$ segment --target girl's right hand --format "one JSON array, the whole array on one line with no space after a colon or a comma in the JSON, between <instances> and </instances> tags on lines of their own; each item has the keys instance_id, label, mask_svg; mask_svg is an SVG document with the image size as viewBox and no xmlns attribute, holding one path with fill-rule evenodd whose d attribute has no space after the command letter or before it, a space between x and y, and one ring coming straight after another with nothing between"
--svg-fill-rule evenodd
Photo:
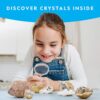
<instances>
[{"instance_id":1,"label":"girl's right hand","mask_svg":"<svg viewBox=\"0 0 100 100\"><path fill-rule=\"evenodd\" d=\"M31 81L34 82L39 81L43 81L43 77L40 76L42 75L36 75L38 74L30 76L27 78L28 83L29 82Z\"/></svg>"},{"instance_id":2,"label":"girl's right hand","mask_svg":"<svg viewBox=\"0 0 100 100\"><path fill-rule=\"evenodd\" d=\"M34 76L29 76L27 79L28 85L31 90L37 93L43 88L45 87L45 83L43 81L43 77L42 77L38 75L32 75Z\"/></svg>"}]
</instances>

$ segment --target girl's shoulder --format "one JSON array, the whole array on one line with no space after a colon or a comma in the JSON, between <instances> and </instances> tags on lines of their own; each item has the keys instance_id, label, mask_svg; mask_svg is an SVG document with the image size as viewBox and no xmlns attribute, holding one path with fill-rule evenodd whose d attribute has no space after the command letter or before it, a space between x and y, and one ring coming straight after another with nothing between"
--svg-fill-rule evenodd
<instances>
[{"instance_id":1,"label":"girl's shoulder","mask_svg":"<svg viewBox=\"0 0 100 100\"><path fill-rule=\"evenodd\" d=\"M69 52L73 52L77 51L76 47L74 45L70 44L66 44L64 48L65 51Z\"/></svg>"},{"instance_id":2,"label":"girl's shoulder","mask_svg":"<svg viewBox=\"0 0 100 100\"><path fill-rule=\"evenodd\" d=\"M68 62L71 58L77 57L78 54L79 56L79 54L75 46L71 44L66 44L63 51L63 55L65 59L67 59Z\"/></svg>"}]
</instances>

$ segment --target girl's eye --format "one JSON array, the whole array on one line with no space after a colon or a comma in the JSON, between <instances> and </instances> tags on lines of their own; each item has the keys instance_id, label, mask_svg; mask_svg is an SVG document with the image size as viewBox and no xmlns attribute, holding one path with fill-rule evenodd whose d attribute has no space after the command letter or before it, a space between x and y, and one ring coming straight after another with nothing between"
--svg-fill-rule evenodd
<instances>
[{"instance_id":1,"label":"girl's eye","mask_svg":"<svg viewBox=\"0 0 100 100\"><path fill-rule=\"evenodd\" d=\"M43 46L43 44L36 43L36 45L41 46Z\"/></svg>"},{"instance_id":2,"label":"girl's eye","mask_svg":"<svg viewBox=\"0 0 100 100\"><path fill-rule=\"evenodd\" d=\"M56 46L56 44L52 44L49 46L54 47Z\"/></svg>"}]
</instances>

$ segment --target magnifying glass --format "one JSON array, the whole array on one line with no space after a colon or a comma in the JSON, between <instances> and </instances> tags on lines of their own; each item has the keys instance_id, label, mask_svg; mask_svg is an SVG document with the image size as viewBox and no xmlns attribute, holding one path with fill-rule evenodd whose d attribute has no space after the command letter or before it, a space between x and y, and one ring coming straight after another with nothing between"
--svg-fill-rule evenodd
<instances>
[{"instance_id":1,"label":"magnifying glass","mask_svg":"<svg viewBox=\"0 0 100 100\"><path fill-rule=\"evenodd\" d=\"M36 64L34 67L34 71L36 75L37 74L43 76L48 74L49 70L49 66L47 64L43 63L38 63L40 64ZM46 84L48 85L43 89L42 89L38 92L43 93L51 93L53 90L53 86L52 88L50 84Z\"/></svg>"},{"instance_id":2,"label":"magnifying glass","mask_svg":"<svg viewBox=\"0 0 100 100\"><path fill-rule=\"evenodd\" d=\"M47 64L43 63L38 63L40 64L36 64L34 67L35 74L38 74L42 76L45 75L47 75L49 71L49 66Z\"/></svg>"}]
</instances>

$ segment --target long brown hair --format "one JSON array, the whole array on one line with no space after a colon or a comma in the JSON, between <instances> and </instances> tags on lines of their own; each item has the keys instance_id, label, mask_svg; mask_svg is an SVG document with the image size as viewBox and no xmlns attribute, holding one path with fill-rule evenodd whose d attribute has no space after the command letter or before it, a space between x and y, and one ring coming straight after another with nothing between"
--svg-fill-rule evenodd
<instances>
[{"instance_id":1,"label":"long brown hair","mask_svg":"<svg viewBox=\"0 0 100 100\"><path fill-rule=\"evenodd\" d=\"M67 42L67 38L65 32L65 26L63 21L57 14L51 13L44 13L44 15L43 13L35 24L33 28L33 39L34 37L35 30L43 26L44 25L48 26L48 27L53 29L61 33L62 41L63 42Z\"/></svg>"}]
</instances>

